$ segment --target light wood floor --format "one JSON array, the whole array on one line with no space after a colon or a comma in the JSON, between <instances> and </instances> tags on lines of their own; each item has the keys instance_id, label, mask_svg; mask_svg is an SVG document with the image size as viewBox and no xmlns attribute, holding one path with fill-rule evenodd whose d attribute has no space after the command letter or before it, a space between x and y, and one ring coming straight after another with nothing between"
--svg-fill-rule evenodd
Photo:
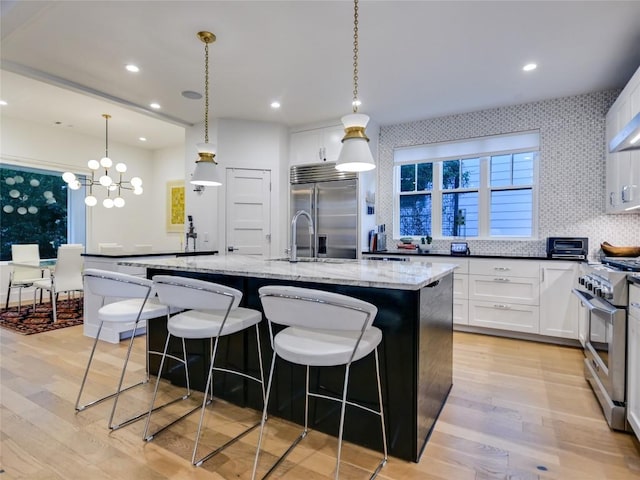
<instances>
[{"instance_id":1,"label":"light wood floor","mask_svg":"<svg viewBox=\"0 0 640 480\"><path fill-rule=\"evenodd\" d=\"M419 464L390 458L379 479L470 480L506 479L619 480L640 479L640 455L631 435L610 431L582 373L582 353L578 349L461 333L455 333L454 387ZM257 435L255 431L197 469L189 464L197 414L148 443L142 441L143 421L109 434L106 424L110 405L101 404L76 415L73 407L91 343L80 326L26 337L0 329L1 365L1 479L90 479L94 480L137 479L250 479ZM305 479L333 479L336 440L313 430L272 478ZM217 401L207 423L204 444L219 446L235 431L258 418L257 413ZM126 344L100 344L99 372L88 392L96 394L114 384ZM364 479L377 463L380 454L345 443L341 479ZM265 473L270 461L297 435L298 427L271 417L259 471ZM152 388L148 385L130 391L122 400L122 415L146 408ZM136 374L144 373L143 341L133 358ZM180 393L178 388L163 384L163 390Z\"/></svg>"}]
</instances>

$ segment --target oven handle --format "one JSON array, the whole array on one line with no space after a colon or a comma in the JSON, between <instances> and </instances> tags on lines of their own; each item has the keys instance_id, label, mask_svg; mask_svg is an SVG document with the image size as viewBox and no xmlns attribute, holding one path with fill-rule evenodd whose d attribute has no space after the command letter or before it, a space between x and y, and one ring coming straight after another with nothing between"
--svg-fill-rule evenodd
<instances>
[{"instance_id":1,"label":"oven handle","mask_svg":"<svg viewBox=\"0 0 640 480\"><path fill-rule=\"evenodd\" d=\"M619 309L613 306L606 302L598 298L574 288L572 291L579 299L585 307L591 311L596 310L604 313L611 316ZM593 302L597 302L597 304Z\"/></svg>"}]
</instances>

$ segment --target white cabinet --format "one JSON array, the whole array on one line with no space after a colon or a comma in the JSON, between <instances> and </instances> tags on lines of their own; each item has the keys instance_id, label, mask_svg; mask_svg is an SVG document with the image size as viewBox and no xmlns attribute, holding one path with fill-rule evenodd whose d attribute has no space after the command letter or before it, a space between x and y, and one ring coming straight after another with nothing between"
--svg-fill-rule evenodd
<instances>
[{"instance_id":1,"label":"white cabinet","mask_svg":"<svg viewBox=\"0 0 640 480\"><path fill-rule=\"evenodd\" d=\"M639 68L612 106L606 116L606 140L607 144L606 165L606 213L614 213L637 212L634 207L640 207L640 150L636 150L613 153L608 153L609 143L629 122L634 116L640 113L640 68Z\"/></svg>"},{"instance_id":2,"label":"white cabinet","mask_svg":"<svg viewBox=\"0 0 640 480\"><path fill-rule=\"evenodd\" d=\"M490 259L472 259L470 263L469 288L469 325L473 326L537 334L539 333L539 266L538 262L514 260Z\"/></svg>"},{"instance_id":3,"label":"white cabinet","mask_svg":"<svg viewBox=\"0 0 640 480\"><path fill-rule=\"evenodd\" d=\"M629 311L628 334L628 356L627 385L628 389L627 402L627 419L638 439L640 439L640 286L631 283L629 291Z\"/></svg>"},{"instance_id":4,"label":"white cabinet","mask_svg":"<svg viewBox=\"0 0 640 480\"><path fill-rule=\"evenodd\" d=\"M316 163L323 162L336 162L340 152L342 144L342 139L344 135L344 129L342 125L338 125L328 127L301 131L292 133L290 137L290 166Z\"/></svg>"},{"instance_id":5,"label":"white cabinet","mask_svg":"<svg viewBox=\"0 0 640 480\"><path fill-rule=\"evenodd\" d=\"M540 334L571 339L579 339L577 308L577 297L570 292L576 283L577 271L578 264L574 262L544 261L540 263Z\"/></svg>"}]
</instances>

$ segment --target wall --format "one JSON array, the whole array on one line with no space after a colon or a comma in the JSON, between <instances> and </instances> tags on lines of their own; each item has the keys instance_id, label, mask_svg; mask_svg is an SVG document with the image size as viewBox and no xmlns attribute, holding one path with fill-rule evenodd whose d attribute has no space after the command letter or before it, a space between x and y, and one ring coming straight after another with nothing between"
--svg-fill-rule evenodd
<instances>
[{"instance_id":1,"label":"wall","mask_svg":"<svg viewBox=\"0 0 640 480\"><path fill-rule=\"evenodd\" d=\"M218 119L209 133L211 143L217 141L217 152L216 157L221 179L226 178L226 169L233 168L270 170L272 187L272 227L271 256L279 256L285 247L286 237L287 212L277 206L287 204L288 188L288 130L280 124L227 119ZM187 188L187 213L193 214L198 238L198 249L216 249L224 253L226 245L226 185L219 187L207 187L203 193L195 193L192 188ZM197 155L195 144L202 141L202 125L197 125L187 131L187 138L185 166L186 172L185 178L190 178L194 168ZM209 243L204 244L204 233L208 233Z\"/></svg>"},{"instance_id":2,"label":"wall","mask_svg":"<svg viewBox=\"0 0 640 480\"><path fill-rule=\"evenodd\" d=\"M185 146L181 144L171 148L154 151L152 157L153 171L148 184L155 186L149 193L153 206L146 217L151 221L145 222L149 238L145 243L153 244L154 251L181 251L184 247L184 232L166 232L167 196L167 181L184 181L185 177L184 167L185 159Z\"/></svg>"},{"instance_id":3,"label":"wall","mask_svg":"<svg viewBox=\"0 0 640 480\"><path fill-rule=\"evenodd\" d=\"M545 253L545 237L550 236L584 236L589 238L590 252L594 256L603 240L615 245L640 245L640 214L605 215L605 115L620 91L612 90L456 115L382 127L380 131L377 208L378 223L392 225L393 205L393 148L538 129L540 133L539 204L539 235L537 241L494 241L466 239L473 253L484 254L499 253L508 254L540 255ZM448 250L450 241L434 240L434 250Z\"/></svg>"}]
</instances>

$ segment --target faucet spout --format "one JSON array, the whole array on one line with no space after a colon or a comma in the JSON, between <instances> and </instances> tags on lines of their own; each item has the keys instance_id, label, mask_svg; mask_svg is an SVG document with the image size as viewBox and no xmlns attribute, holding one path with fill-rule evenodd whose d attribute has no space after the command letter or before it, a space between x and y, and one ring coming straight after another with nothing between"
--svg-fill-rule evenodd
<instances>
[{"instance_id":1,"label":"faucet spout","mask_svg":"<svg viewBox=\"0 0 640 480\"><path fill-rule=\"evenodd\" d=\"M314 231L314 227L313 222L311 215L307 212L303 210L299 210L293 217L291 223L291 236L290 255L289 260L292 264L298 261L297 252L297 223L300 216L303 216L307 218L309 225L309 235L313 235Z\"/></svg>"}]
</instances>

